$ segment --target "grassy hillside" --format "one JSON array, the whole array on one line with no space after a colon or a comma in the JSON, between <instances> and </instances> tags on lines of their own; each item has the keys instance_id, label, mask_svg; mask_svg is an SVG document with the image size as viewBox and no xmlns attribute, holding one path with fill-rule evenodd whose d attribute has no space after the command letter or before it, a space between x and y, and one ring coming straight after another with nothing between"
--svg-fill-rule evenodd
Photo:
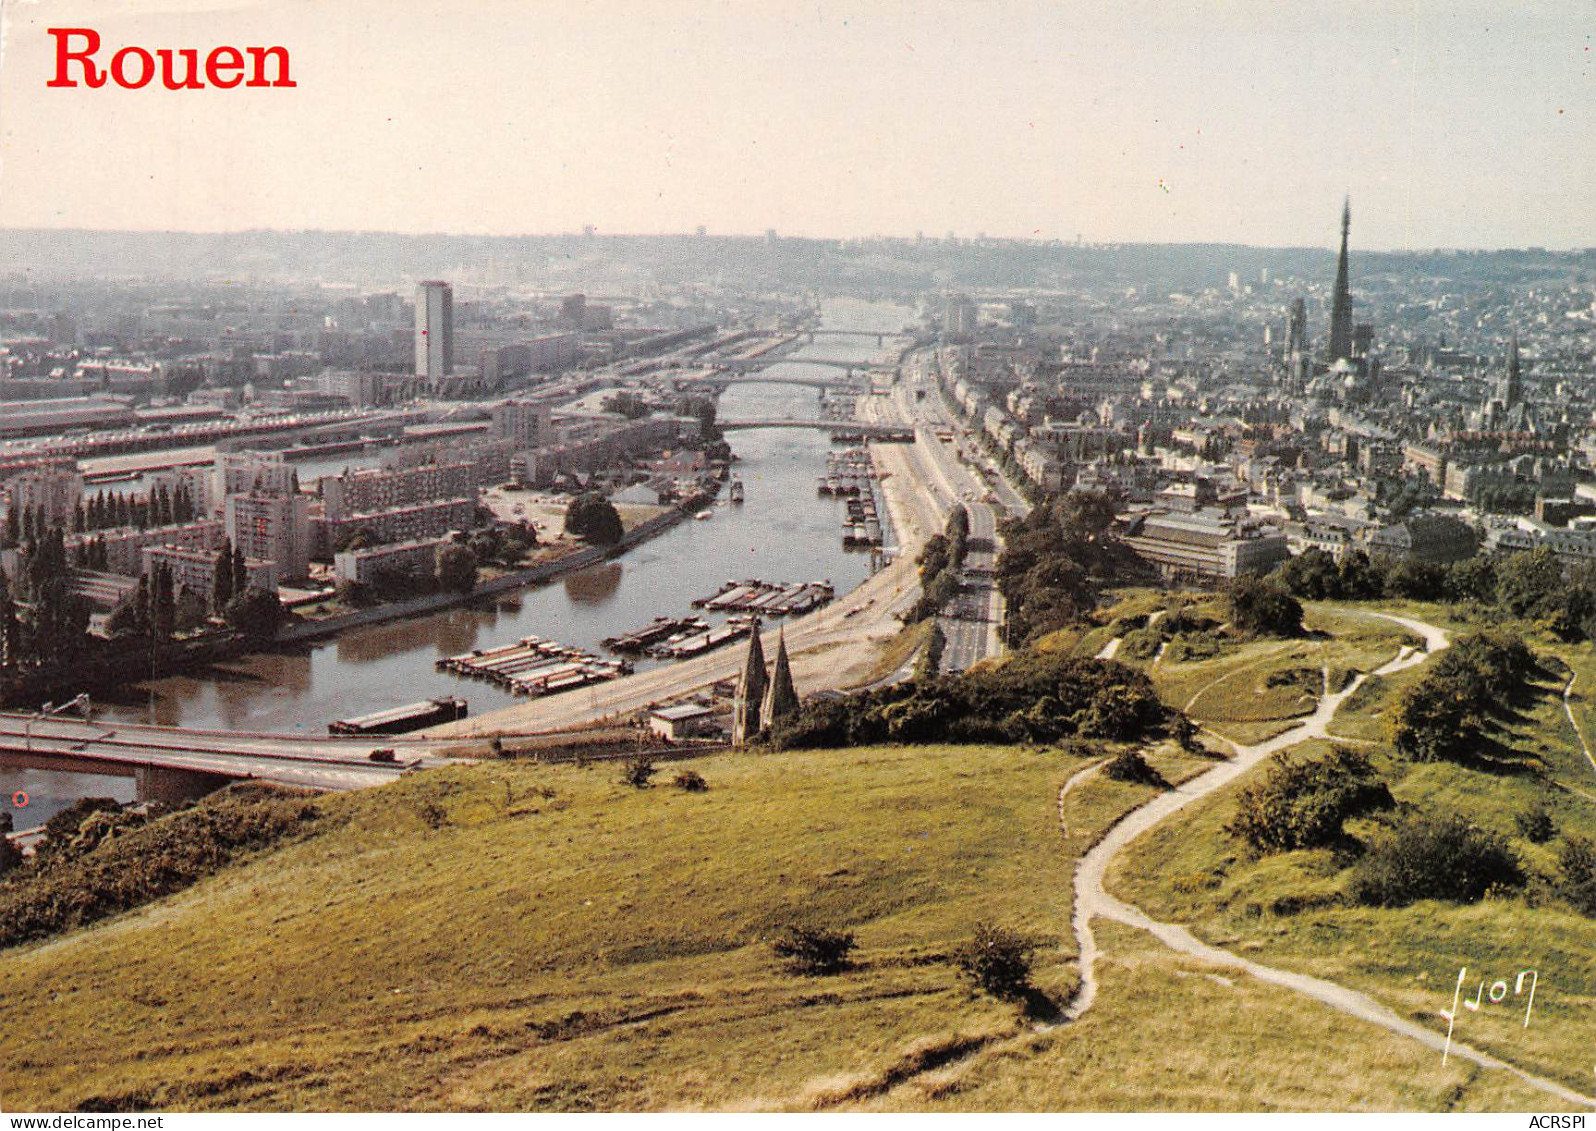
<instances>
[{"instance_id":1,"label":"grassy hillside","mask_svg":"<svg viewBox=\"0 0 1596 1131\"><path fill-rule=\"evenodd\" d=\"M1537 1101L1501 1075L1433 1067L1427 1052L1267 986L1217 981L1135 933L1105 928L1099 1003L1081 1023L1054 1027L966 988L947 957L979 919L1011 925L1040 939L1036 983L1056 1002L1076 984L1069 921L1073 864L1118 814L1154 795L1152 788L1086 777L1059 808L1060 785L1094 760L1088 754L1001 748L890 748L759 757L727 755L695 763L711 787L701 794L671 788L669 766L646 792L619 785L616 766L477 765L408 779L388 788L318 800L323 813L307 838L224 870L185 892L86 931L0 954L0 993L14 1022L0 1032L0 1072L7 1108L290 1109L991 1108L1530 1107ZM860 945L856 970L814 979L784 971L767 944L779 926L794 919L853 929ZM1172 782L1191 776L1206 763L1165 748L1149 759Z\"/></svg>"},{"instance_id":2,"label":"grassy hillside","mask_svg":"<svg viewBox=\"0 0 1596 1131\"><path fill-rule=\"evenodd\" d=\"M1465 997L1474 996L1480 981L1509 983L1503 1001L1460 1014L1456 1035L1512 1061L1589 1093L1593 1063L1588 1051L1596 1041L1596 922L1577 913L1555 893L1558 850L1565 836L1596 837L1596 776L1563 709L1560 658L1596 685L1589 649L1555 646L1543 638L1536 644L1548 669L1528 701L1504 716L1490 736L1495 754L1478 765L1408 762L1393 755L1384 741L1387 718L1400 692L1423 677L1429 664L1368 685L1344 704L1331 731L1359 739L1400 806L1458 815L1505 838L1524 864L1529 884L1467 905L1429 899L1394 909L1360 906L1348 899L1348 857L1334 849L1308 849L1254 858L1223 828L1236 812L1238 790L1267 773L1267 763L1225 790L1146 835L1118 860L1111 887L1157 917L1189 924L1201 938L1285 968L1303 971L1367 991L1402 1013L1443 1033L1460 967L1469 968ZM1533 843L1516 821L1536 804L1546 804L1557 830L1550 843ZM1522 970L1536 970L1539 980L1529 1025L1524 1026L1527 1000L1510 989ZM1347 830L1361 839L1373 833L1374 823L1359 819ZM1292 752L1299 757L1325 752L1324 743L1309 743ZM1575 702L1575 714L1585 726L1584 703Z\"/></svg>"},{"instance_id":3,"label":"grassy hillside","mask_svg":"<svg viewBox=\"0 0 1596 1131\"><path fill-rule=\"evenodd\" d=\"M0 957L0 996L25 1024L5 1028L0 1053L8 1107L312 1107L575 1108L806 1105L810 1088L888 1066L916 1042L979 1040L1020 1026L1016 1008L969 994L944 956L981 919L1067 942L1069 870L1059 855L1055 791L1080 759L1015 750L919 748L700 762L709 791L688 794L663 783L643 792L619 785L617 769L491 765L430 774L379 790L323 799L327 830L106 926ZM861 963L857 972L821 979L788 975L773 960L766 940L795 918L857 931ZM1040 953L1038 984L1059 996L1073 987L1066 946Z\"/></svg>"}]
</instances>

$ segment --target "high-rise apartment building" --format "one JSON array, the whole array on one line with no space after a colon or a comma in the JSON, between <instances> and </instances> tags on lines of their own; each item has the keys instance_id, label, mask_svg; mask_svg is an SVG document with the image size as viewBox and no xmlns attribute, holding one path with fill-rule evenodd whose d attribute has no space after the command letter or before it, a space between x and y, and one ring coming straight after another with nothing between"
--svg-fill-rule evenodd
<instances>
[{"instance_id":1,"label":"high-rise apartment building","mask_svg":"<svg viewBox=\"0 0 1596 1131\"><path fill-rule=\"evenodd\" d=\"M229 496L226 501L225 516L226 536L247 557L276 564L279 577L285 580L299 580L308 576L310 547L309 498L300 494L284 495L248 493Z\"/></svg>"},{"instance_id":2,"label":"high-rise apartment building","mask_svg":"<svg viewBox=\"0 0 1596 1131\"><path fill-rule=\"evenodd\" d=\"M493 407L491 433L496 438L512 441L518 451L539 447L550 440L550 409L548 403L512 401Z\"/></svg>"},{"instance_id":3,"label":"high-rise apartment building","mask_svg":"<svg viewBox=\"0 0 1596 1131\"><path fill-rule=\"evenodd\" d=\"M427 385L434 385L453 372L453 310L452 287L444 281L430 280L418 284L415 305L415 370L418 380Z\"/></svg>"}]
</instances>

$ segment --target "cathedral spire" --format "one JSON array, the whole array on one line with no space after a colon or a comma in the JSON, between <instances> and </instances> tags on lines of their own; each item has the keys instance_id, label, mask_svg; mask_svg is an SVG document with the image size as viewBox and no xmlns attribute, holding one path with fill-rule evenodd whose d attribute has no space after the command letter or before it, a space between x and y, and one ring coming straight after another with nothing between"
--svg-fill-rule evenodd
<instances>
[{"instance_id":1,"label":"cathedral spire","mask_svg":"<svg viewBox=\"0 0 1596 1131\"><path fill-rule=\"evenodd\" d=\"M1328 363L1333 365L1339 360L1352 358L1354 338L1352 304L1349 282L1349 258L1348 249L1350 222L1350 197L1344 203L1341 230L1341 238L1332 308L1327 356Z\"/></svg>"},{"instance_id":2,"label":"cathedral spire","mask_svg":"<svg viewBox=\"0 0 1596 1131\"><path fill-rule=\"evenodd\" d=\"M1522 401L1522 376L1519 339L1516 330L1512 336L1501 397L1505 407L1510 408Z\"/></svg>"},{"instance_id":3,"label":"cathedral spire","mask_svg":"<svg viewBox=\"0 0 1596 1131\"><path fill-rule=\"evenodd\" d=\"M770 681L763 700L761 713L763 725L769 727L798 712L800 703L793 683L783 629L778 635L778 648Z\"/></svg>"},{"instance_id":4,"label":"cathedral spire","mask_svg":"<svg viewBox=\"0 0 1596 1131\"><path fill-rule=\"evenodd\" d=\"M759 620L755 618L745 661L734 704L732 740L735 745L745 745L758 734L761 728L761 710L767 687L767 680Z\"/></svg>"}]
</instances>

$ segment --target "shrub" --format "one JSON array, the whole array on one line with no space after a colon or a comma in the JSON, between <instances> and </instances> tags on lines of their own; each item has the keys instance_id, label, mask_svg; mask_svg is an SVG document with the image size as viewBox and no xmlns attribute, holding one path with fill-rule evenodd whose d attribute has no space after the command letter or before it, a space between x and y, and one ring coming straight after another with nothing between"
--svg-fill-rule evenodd
<instances>
[{"instance_id":1,"label":"shrub","mask_svg":"<svg viewBox=\"0 0 1596 1131\"><path fill-rule=\"evenodd\" d=\"M1521 886L1525 877L1517 856L1500 835L1474 826L1460 816L1415 813L1373 838L1366 854L1353 866L1350 888L1354 900L1372 906L1403 906L1418 900L1433 899L1474 902L1492 888Z\"/></svg>"},{"instance_id":2,"label":"shrub","mask_svg":"<svg viewBox=\"0 0 1596 1131\"><path fill-rule=\"evenodd\" d=\"M1559 894L1581 913L1587 916L1596 916L1596 845L1586 838L1571 835L1566 841L1559 856L1556 886Z\"/></svg>"},{"instance_id":3,"label":"shrub","mask_svg":"<svg viewBox=\"0 0 1596 1131\"><path fill-rule=\"evenodd\" d=\"M1515 823L1520 835L1532 843L1543 844L1551 840L1556 832L1555 822L1547 805L1545 799L1537 799L1530 807L1515 816Z\"/></svg>"},{"instance_id":4,"label":"shrub","mask_svg":"<svg viewBox=\"0 0 1596 1131\"><path fill-rule=\"evenodd\" d=\"M1155 628L1139 627L1123 634L1116 657L1128 660L1148 660L1155 657L1163 644L1163 635Z\"/></svg>"},{"instance_id":5,"label":"shrub","mask_svg":"<svg viewBox=\"0 0 1596 1131\"><path fill-rule=\"evenodd\" d=\"M1299 601L1279 584L1256 576L1244 574L1233 582L1229 591L1231 620L1238 630L1249 635L1298 636L1302 634L1303 609Z\"/></svg>"},{"instance_id":6,"label":"shrub","mask_svg":"<svg viewBox=\"0 0 1596 1131\"><path fill-rule=\"evenodd\" d=\"M652 759L645 755L640 755L625 761L621 778L621 783L639 789L644 789L650 786L652 778L657 771Z\"/></svg>"},{"instance_id":7,"label":"shrub","mask_svg":"<svg viewBox=\"0 0 1596 1131\"><path fill-rule=\"evenodd\" d=\"M1166 655L1167 661L1175 663L1188 662L1211 658L1219 654L1223 646L1223 641L1215 632L1204 632L1180 633L1171 638Z\"/></svg>"},{"instance_id":8,"label":"shrub","mask_svg":"<svg viewBox=\"0 0 1596 1131\"><path fill-rule=\"evenodd\" d=\"M0 886L0 948L16 945L100 920L182 889L241 855L301 832L316 815L314 804L299 792L255 784L239 784L215 793L197 805L119 832L80 857L60 856L46 863L35 856L33 864L13 872ZM95 811L102 820L113 815L109 808Z\"/></svg>"},{"instance_id":9,"label":"shrub","mask_svg":"<svg viewBox=\"0 0 1596 1131\"><path fill-rule=\"evenodd\" d=\"M1379 778L1365 755L1355 750L1337 748L1321 759L1296 761L1283 754L1277 755L1264 779L1248 785L1238 793L1236 816L1224 830L1261 854L1334 845L1344 837L1344 822L1349 818L1392 807L1394 802L1386 785Z\"/></svg>"},{"instance_id":10,"label":"shrub","mask_svg":"<svg viewBox=\"0 0 1596 1131\"><path fill-rule=\"evenodd\" d=\"M828 975L840 972L851 966L851 954L856 945L853 932L837 931L812 925L790 924L773 944L773 949L777 956L783 958L793 972L809 975Z\"/></svg>"},{"instance_id":11,"label":"shrub","mask_svg":"<svg viewBox=\"0 0 1596 1131\"><path fill-rule=\"evenodd\" d=\"M674 779L673 785L677 788L687 792L702 792L707 791L708 785L705 779L695 770L687 769L678 773Z\"/></svg>"},{"instance_id":12,"label":"shrub","mask_svg":"<svg viewBox=\"0 0 1596 1131\"><path fill-rule=\"evenodd\" d=\"M1036 945L1017 932L988 923L979 923L969 940L959 946L954 953L954 960L960 971L980 989L996 997L1011 998L1024 996L1030 987L1031 964Z\"/></svg>"},{"instance_id":13,"label":"shrub","mask_svg":"<svg viewBox=\"0 0 1596 1131\"><path fill-rule=\"evenodd\" d=\"M1170 788L1168 781L1154 768L1148 763L1142 753L1133 747L1122 751L1109 761L1104 770L1104 774L1112 780L1149 785L1162 789Z\"/></svg>"}]
</instances>

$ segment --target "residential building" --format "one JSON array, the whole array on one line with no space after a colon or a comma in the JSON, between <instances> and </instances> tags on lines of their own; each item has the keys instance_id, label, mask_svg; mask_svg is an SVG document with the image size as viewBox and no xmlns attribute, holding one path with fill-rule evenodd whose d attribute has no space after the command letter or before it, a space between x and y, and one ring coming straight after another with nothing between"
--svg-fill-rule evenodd
<instances>
[{"instance_id":1,"label":"residential building","mask_svg":"<svg viewBox=\"0 0 1596 1131\"><path fill-rule=\"evenodd\" d=\"M282 581L292 581L307 578L311 549L308 497L297 494L265 494L252 492L227 496L225 507L225 527L228 540L248 558L274 563Z\"/></svg>"},{"instance_id":2,"label":"residential building","mask_svg":"<svg viewBox=\"0 0 1596 1131\"><path fill-rule=\"evenodd\" d=\"M423 385L436 386L454 372L454 340L452 288L446 281L430 280L418 284L415 303L415 375Z\"/></svg>"},{"instance_id":3,"label":"residential building","mask_svg":"<svg viewBox=\"0 0 1596 1131\"><path fill-rule=\"evenodd\" d=\"M214 588L218 552L170 545L144 547L142 554L142 567L144 574L149 575L160 565L164 565L171 571L175 591L186 589L209 600ZM275 563L245 556L247 586L275 593L279 583L278 568Z\"/></svg>"},{"instance_id":4,"label":"residential building","mask_svg":"<svg viewBox=\"0 0 1596 1131\"><path fill-rule=\"evenodd\" d=\"M438 537L380 545L357 550L344 550L333 555L336 581L366 584L383 577L431 575L435 568L437 549L446 543L446 538Z\"/></svg>"}]
</instances>

